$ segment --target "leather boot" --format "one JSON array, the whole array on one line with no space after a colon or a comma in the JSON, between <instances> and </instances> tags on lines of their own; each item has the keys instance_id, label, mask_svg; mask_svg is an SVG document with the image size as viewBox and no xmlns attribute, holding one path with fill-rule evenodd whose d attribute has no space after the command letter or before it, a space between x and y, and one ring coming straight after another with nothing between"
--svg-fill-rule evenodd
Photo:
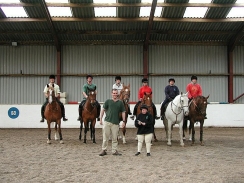
<instances>
[{"instance_id":1,"label":"leather boot","mask_svg":"<svg viewBox=\"0 0 244 183\"><path fill-rule=\"evenodd\" d=\"M82 114L82 110L83 109L79 108L79 118L78 116L77 121L80 121L81 119Z\"/></svg>"}]
</instances>

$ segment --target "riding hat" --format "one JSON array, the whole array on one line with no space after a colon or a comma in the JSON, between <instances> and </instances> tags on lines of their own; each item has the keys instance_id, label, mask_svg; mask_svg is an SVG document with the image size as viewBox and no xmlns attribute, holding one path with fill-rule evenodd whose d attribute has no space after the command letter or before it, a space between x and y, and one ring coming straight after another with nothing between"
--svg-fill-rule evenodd
<instances>
[{"instance_id":1,"label":"riding hat","mask_svg":"<svg viewBox=\"0 0 244 183\"><path fill-rule=\"evenodd\" d=\"M147 78L143 78L142 81L142 83L148 83L148 79Z\"/></svg>"},{"instance_id":2,"label":"riding hat","mask_svg":"<svg viewBox=\"0 0 244 183\"><path fill-rule=\"evenodd\" d=\"M51 75L50 74L49 79L55 79L55 75Z\"/></svg>"},{"instance_id":3,"label":"riding hat","mask_svg":"<svg viewBox=\"0 0 244 183\"><path fill-rule=\"evenodd\" d=\"M173 81L175 84L175 79L174 78L170 78L168 82Z\"/></svg>"},{"instance_id":4,"label":"riding hat","mask_svg":"<svg viewBox=\"0 0 244 183\"><path fill-rule=\"evenodd\" d=\"M115 82L117 80L121 80L121 77L120 76L116 76L115 78Z\"/></svg>"},{"instance_id":5,"label":"riding hat","mask_svg":"<svg viewBox=\"0 0 244 183\"><path fill-rule=\"evenodd\" d=\"M149 110L148 109L148 107L146 105L142 104L140 108L140 110L145 109Z\"/></svg>"},{"instance_id":6,"label":"riding hat","mask_svg":"<svg viewBox=\"0 0 244 183\"><path fill-rule=\"evenodd\" d=\"M197 80L197 76L193 75L192 77L191 75L191 82L194 78L195 79Z\"/></svg>"},{"instance_id":7,"label":"riding hat","mask_svg":"<svg viewBox=\"0 0 244 183\"><path fill-rule=\"evenodd\" d=\"M90 74L89 73L86 77L87 80L90 76L93 80L93 76Z\"/></svg>"}]
</instances>

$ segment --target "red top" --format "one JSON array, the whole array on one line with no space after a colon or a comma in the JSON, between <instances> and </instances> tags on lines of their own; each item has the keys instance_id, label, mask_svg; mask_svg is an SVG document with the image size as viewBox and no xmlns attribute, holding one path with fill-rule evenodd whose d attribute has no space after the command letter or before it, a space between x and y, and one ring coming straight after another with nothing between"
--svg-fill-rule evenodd
<instances>
[{"instance_id":1,"label":"red top","mask_svg":"<svg viewBox=\"0 0 244 183\"><path fill-rule=\"evenodd\" d=\"M139 90L138 95L138 99L143 98L144 94L144 92L147 93L152 93L152 91L151 87L147 86L142 86Z\"/></svg>"},{"instance_id":2,"label":"red top","mask_svg":"<svg viewBox=\"0 0 244 183\"><path fill-rule=\"evenodd\" d=\"M202 90L201 86L197 83L196 84L190 83L189 83L186 88L186 90L188 93L188 98L191 99L189 98L194 98L198 96L202 96Z\"/></svg>"}]
</instances>

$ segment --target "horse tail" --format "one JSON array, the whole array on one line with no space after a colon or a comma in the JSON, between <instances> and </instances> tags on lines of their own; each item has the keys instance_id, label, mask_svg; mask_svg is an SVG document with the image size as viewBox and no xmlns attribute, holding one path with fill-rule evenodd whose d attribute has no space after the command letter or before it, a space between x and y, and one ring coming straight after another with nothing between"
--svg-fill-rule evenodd
<instances>
[{"instance_id":1,"label":"horse tail","mask_svg":"<svg viewBox=\"0 0 244 183\"><path fill-rule=\"evenodd\" d=\"M189 120L183 119L183 129L186 133L187 131L187 121Z\"/></svg>"}]
</instances>

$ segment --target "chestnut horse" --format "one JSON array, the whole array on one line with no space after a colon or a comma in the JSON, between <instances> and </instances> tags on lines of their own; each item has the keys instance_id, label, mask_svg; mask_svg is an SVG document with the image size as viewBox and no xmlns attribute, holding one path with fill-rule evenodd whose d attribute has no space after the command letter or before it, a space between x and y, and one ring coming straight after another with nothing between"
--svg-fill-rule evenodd
<instances>
[{"instance_id":1,"label":"chestnut horse","mask_svg":"<svg viewBox=\"0 0 244 183\"><path fill-rule=\"evenodd\" d=\"M198 97L192 99L189 105L189 114L188 119L190 120L189 131L189 140L192 140L192 146L195 142L195 133L194 124L199 121L200 123L200 144L203 145L204 145L203 140L203 128L204 120L206 116L207 102L208 97L209 99L209 95L206 97L202 96L198 96ZM183 128L185 132L187 129L187 117L184 121ZM184 133L183 136L185 136ZM191 132L192 130L192 134Z\"/></svg>"},{"instance_id":2,"label":"chestnut horse","mask_svg":"<svg viewBox=\"0 0 244 183\"><path fill-rule=\"evenodd\" d=\"M80 133L79 137L80 141L81 139L82 134L81 136L83 124L84 121L84 143L86 143L86 135L88 130L89 132L89 123L90 121L91 138L93 141L93 143L96 143L95 138L95 127L97 114L96 99L96 89L94 90L89 90L88 93L88 98L87 98L85 103L83 107L81 118L80 123Z\"/></svg>"},{"instance_id":3,"label":"chestnut horse","mask_svg":"<svg viewBox=\"0 0 244 183\"><path fill-rule=\"evenodd\" d=\"M60 106L56 100L54 88L54 85L52 86L47 85L48 90L47 95L48 93L48 98L49 102L46 107L44 113L45 119L47 120L48 128L48 138L47 143L50 144L51 142L51 128L50 126L52 122L55 122L55 140L58 140L57 135L57 124L58 126L58 131L60 139L60 143L63 144L63 140L61 130L61 120L62 116L61 112L61 108Z\"/></svg>"},{"instance_id":4,"label":"chestnut horse","mask_svg":"<svg viewBox=\"0 0 244 183\"><path fill-rule=\"evenodd\" d=\"M154 126L155 124L155 122L153 108L152 96L152 92L150 93L145 93L144 91L144 95L143 98L141 102L138 106L137 111L137 115L135 116L138 116L141 112L140 108L142 104L146 105L148 108L148 112L153 116L154 122ZM155 134L155 128L154 130L154 141L156 142L158 141Z\"/></svg>"},{"instance_id":5,"label":"chestnut horse","mask_svg":"<svg viewBox=\"0 0 244 183\"><path fill-rule=\"evenodd\" d=\"M129 104L130 94L130 84L127 86L123 84L123 87L121 91L120 92L119 99L122 101L126 111L125 114L125 125L122 130L123 134L123 141L124 145L126 143L125 136L126 130L126 126L128 118L128 114L130 110L129 107L128 102ZM120 112L119 117L122 122L122 113L121 114Z\"/></svg>"}]
</instances>

